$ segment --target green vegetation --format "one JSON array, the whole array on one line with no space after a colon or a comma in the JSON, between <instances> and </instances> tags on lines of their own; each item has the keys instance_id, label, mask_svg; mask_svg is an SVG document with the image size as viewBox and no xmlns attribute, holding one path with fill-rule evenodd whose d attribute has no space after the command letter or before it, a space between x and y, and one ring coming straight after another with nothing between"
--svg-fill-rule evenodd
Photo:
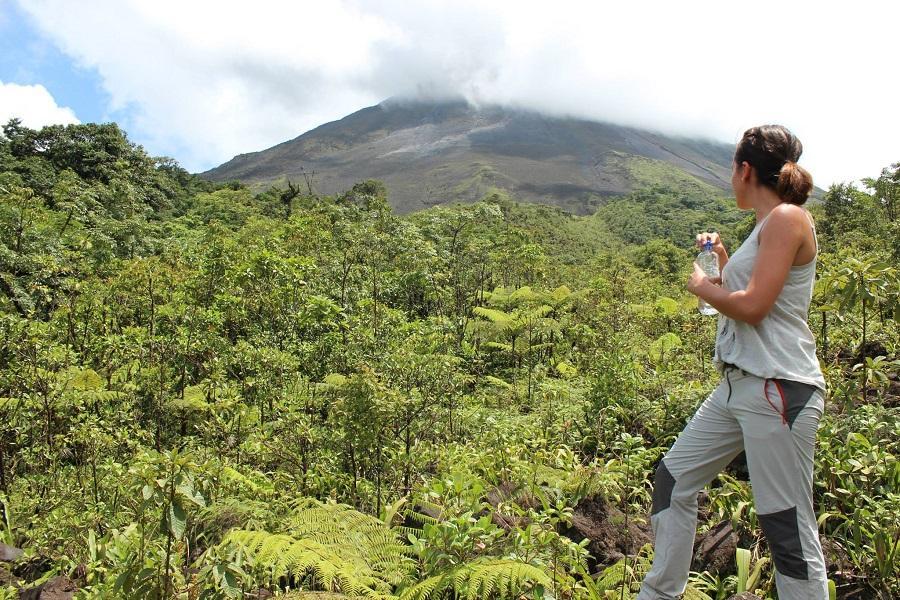
<instances>
[{"instance_id":1,"label":"green vegetation","mask_svg":"<svg viewBox=\"0 0 900 600\"><path fill-rule=\"evenodd\" d=\"M23 549L25 555L0 568L0 599L61 573L78 584L77 598L256 598L271 593L288 598L631 598L651 560L646 532L654 466L718 378L710 362L715 327L684 291L696 229L719 225L733 250L747 224L725 199L694 195L686 187L656 185L615 200L590 217L575 217L554 208L519 204L498 192L476 203L440 206L402 218L391 212L384 186L369 180L336 197L316 197L300 185L254 193L239 184L213 185L188 174L171 160L150 158L114 125L81 125L30 130L12 121L0 137L0 470L0 542ZM900 595L900 535L895 514L900 498L898 391L898 171L896 164L861 190L837 185L816 208L823 249L812 320L830 387L817 461L816 502L836 595L886 598ZM774 597L773 571L742 470L734 466L714 482L704 503L700 532L731 521L740 547L724 568L698 567L685 597L719 599L743 589Z\"/></svg>"}]
</instances>

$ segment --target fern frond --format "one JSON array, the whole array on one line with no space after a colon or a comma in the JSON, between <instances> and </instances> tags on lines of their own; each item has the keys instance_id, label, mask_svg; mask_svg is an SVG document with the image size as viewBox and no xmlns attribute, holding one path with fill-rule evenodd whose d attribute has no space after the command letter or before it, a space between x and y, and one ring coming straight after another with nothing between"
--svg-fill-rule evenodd
<instances>
[{"instance_id":1,"label":"fern frond","mask_svg":"<svg viewBox=\"0 0 900 600\"><path fill-rule=\"evenodd\" d=\"M509 302L516 303L533 301L541 299L543 295L539 292L535 292L530 286L524 286L517 289L508 297Z\"/></svg>"},{"instance_id":2,"label":"fern frond","mask_svg":"<svg viewBox=\"0 0 900 600\"><path fill-rule=\"evenodd\" d=\"M547 587L552 585L551 577L542 569L528 563L509 559L486 558L478 559L455 567L445 573L433 576L403 591L400 596L400 600L427 600L446 590L453 590L454 596L465 596L467 600L493 600L517 597L524 591L536 585Z\"/></svg>"},{"instance_id":3,"label":"fern frond","mask_svg":"<svg viewBox=\"0 0 900 600\"><path fill-rule=\"evenodd\" d=\"M684 593L682 597L683 600L713 600L710 596L696 587L690 582L686 587Z\"/></svg>"},{"instance_id":4,"label":"fern frond","mask_svg":"<svg viewBox=\"0 0 900 600\"><path fill-rule=\"evenodd\" d=\"M360 565L336 551L313 540L298 540L283 534L274 534L263 531L234 530L227 535L222 544L240 544L255 558L256 563L277 576L291 575L299 579L312 575L317 584L329 591L340 591L352 594L359 594L362 589L370 584L378 584L370 573L358 571Z\"/></svg>"},{"instance_id":5,"label":"fern frond","mask_svg":"<svg viewBox=\"0 0 900 600\"><path fill-rule=\"evenodd\" d=\"M397 567L403 562L408 550L407 546L401 543L395 531L386 526L384 522L373 516L364 514L345 505L335 504L318 504L296 512L290 520L291 533L296 538L313 539L325 545L336 546L349 545L356 549L355 553L363 555L377 569Z\"/></svg>"},{"instance_id":6,"label":"fern frond","mask_svg":"<svg viewBox=\"0 0 900 600\"><path fill-rule=\"evenodd\" d=\"M426 579L403 591L400 596L400 600L427 600L446 579L445 575L441 574ZM445 585L439 589L446 589Z\"/></svg>"},{"instance_id":7,"label":"fern frond","mask_svg":"<svg viewBox=\"0 0 900 600\"><path fill-rule=\"evenodd\" d=\"M550 292L549 296L555 303L560 304L564 301L569 299L572 294L572 290L565 285L562 285Z\"/></svg>"},{"instance_id":8,"label":"fern frond","mask_svg":"<svg viewBox=\"0 0 900 600\"><path fill-rule=\"evenodd\" d=\"M312 576L315 586L326 591L338 591L348 595L378 598L388 595L393 587L401 582L410 568L409 547L401 542L396 531L377 518L359 512L348 506L303 499L298 505L288 522L289 533L272 533L264 531L235 530L229 533L223 541L223 545L237 544L245 548L259 567L279 577L289 574L299 580Z\"/></svg>"},{"instance_id":9,"label":"fern frond","mask_svg":"<svg viewBox=\"0 0 900 600\"><path fill-rule=\"evenodd\" d=\"M504 311L482 307L475 307L473 310L474 313L486 319L499 326L503 327L509 324L512 320L512 316Z\"/></svg>"},{"instance_id":10,"label":"fern frond","mask_svg":"<svg viewBox=\"0 0 900 600\"><path fill-rule=\"evenodd\" d=\"M426 524L436 524L440 521L444 509L441 505L421 499L417 501L421 508L431 511L434 514L429 514L418 510L408 509L405 511L405 515L417 523Z\"/></svg>"}]
</instances>

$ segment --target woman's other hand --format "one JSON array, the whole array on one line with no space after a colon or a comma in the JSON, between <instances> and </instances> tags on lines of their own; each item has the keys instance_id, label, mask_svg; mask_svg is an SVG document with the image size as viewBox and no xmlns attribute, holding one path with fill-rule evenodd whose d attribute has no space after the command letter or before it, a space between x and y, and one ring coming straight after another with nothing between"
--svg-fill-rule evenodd
<instances>
[{"instance_id":1,"label":"woman's other hand","mask_svg":"<svg viewBox=\"0 0 900 600\"><path fill-rule=\"evenodd\" d=\"M695 261L693 264L694 269L687 283L687 288L689 292L695 295L701 296L700 291L704 286L712 284L717 286L721 284L721 277L709 277Z\"/></svg>"}]
</instances>

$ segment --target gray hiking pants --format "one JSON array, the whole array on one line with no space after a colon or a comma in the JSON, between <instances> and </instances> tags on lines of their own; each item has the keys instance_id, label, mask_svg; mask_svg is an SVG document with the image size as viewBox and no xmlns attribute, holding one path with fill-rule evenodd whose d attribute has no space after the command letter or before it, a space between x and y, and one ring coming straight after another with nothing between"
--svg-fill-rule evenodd
<instances>
[{"instance_id":1,"label":"gray hiking pants","mask_svg":"<svg viewBox=\"0 0 900 600\"><path fill-rule=\"evenodd\" d=\"M827 600L827 580L812 499L813 458L817 428L824 408L823 392L813 386L785 380L763 379L727 365L721 383L702 404L659 465L655 478L651 522L655 538L655 553L652 567L644 580L637 600L674 600L684 591L688 578L697 523L698 492L738 454L745 449L757 515L771 552L776 571L776 583L779 600Z\"/></svg>"}]
</instances>

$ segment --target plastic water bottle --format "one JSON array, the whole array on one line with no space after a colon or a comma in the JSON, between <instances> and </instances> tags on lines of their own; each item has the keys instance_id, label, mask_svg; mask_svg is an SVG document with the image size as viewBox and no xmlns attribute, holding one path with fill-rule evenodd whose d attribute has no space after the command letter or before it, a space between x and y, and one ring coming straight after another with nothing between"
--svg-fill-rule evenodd
<instances>
[{"instance_id":1,"label":"plastic water bottle","mask_svg":"<svg viewBox=\"0 0 900 600\"><path fill-rule=\"evenodd\" d=\"M707 241L702 245L702 250L698 255L696 261L709 278L719 277L718 256L712 251L713 245L711 241ZM701 298L699 298L699 312L704 315L709 316L718 314L718 311Z\"/></svg>"}]
</instances>

